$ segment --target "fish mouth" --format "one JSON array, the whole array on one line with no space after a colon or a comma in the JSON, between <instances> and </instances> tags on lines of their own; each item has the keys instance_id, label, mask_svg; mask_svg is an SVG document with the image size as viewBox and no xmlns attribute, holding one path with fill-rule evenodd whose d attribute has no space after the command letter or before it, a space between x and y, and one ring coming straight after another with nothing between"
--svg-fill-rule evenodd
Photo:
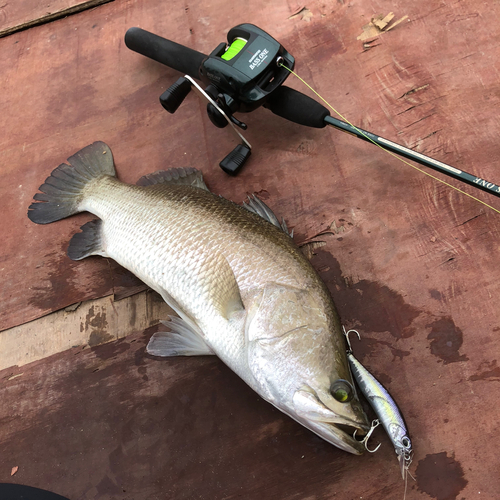
<instances>
[{"instance_id":1,"label":"fish mouth","mask_svg":"<svg viewBox=\"0 0 500 500\"><path fill-rule=\"evenodd\" d=\"M316 421L300 422L325 440L335 446L353 454L360 455L364 453L365 449L365 444L353 437L354 433L361 436L365 435L371 426L355 422L335 423Z\"/></svg>"},{"instance_id":2,"label":"fish mouth","mask_svg":"<svg viewBox=\"0 0 500 500\"><path fill-rule=\"evenodd\" d=\"M359 455L365 451L365 445L353 436L355 432L363 437L371 429L367 417L356 398L344 405L334 399L332 395L325 391L316 391L305 385L294 393L292 401L294 410L293 414L284 410L304 426L335 446L351 453Z\"/></svg>"}]
</instances>

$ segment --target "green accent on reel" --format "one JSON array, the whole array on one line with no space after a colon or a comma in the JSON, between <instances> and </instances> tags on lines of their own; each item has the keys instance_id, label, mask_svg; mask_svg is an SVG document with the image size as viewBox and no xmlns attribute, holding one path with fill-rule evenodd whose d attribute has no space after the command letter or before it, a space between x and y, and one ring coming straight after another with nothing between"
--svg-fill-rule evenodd
<instances>
[{"instance_id":1,"label":"green accent on reel","mask_svg":"<svg viewBox=\"0 0 500 500\"><path fill-rule=\"evenodd\" d=\"M248 41L242 38L235 38L231 44L227 49L225 53L221 56L221 58L228 61L235 57L243 48L246 44L247 42Z\"/></svg>"}]
</instances>

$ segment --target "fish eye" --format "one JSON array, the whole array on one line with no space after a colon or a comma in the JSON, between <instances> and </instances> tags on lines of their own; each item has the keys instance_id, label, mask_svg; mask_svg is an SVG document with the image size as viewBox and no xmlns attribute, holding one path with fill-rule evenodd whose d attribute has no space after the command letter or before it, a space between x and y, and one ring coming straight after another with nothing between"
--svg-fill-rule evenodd
<instances>
[{"instance_id":1,"label":"fish eye","mask_svg":"<svg viewBox=\"0 0 500 500\"><path fill-rule=\"evenodd\" d=\"M342 403L347 403L352 400L354 394L354 390L351 384L347 381L342 379L337 379L331 386L330 391L335 400Z\"/></svg>"}]
</instances>

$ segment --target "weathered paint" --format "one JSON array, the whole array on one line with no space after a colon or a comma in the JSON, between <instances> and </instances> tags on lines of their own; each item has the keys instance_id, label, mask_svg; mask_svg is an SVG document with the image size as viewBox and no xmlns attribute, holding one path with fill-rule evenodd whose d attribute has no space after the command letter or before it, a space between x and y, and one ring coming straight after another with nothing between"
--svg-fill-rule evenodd
<instances>
[{"instance_id":1,"label":"weathered paint","mask_svg":"<svg viewBox=\"0 0 500 500\"><path fill-rule=\"evenodd\" d=\"M195 95L189 96L174 116L163 111L157 97L180 75L128 50L122 40L127 27L137 25L205 53L213 49L235 23L251 21L271 33L297 58L297 71L354 124L498 184L500 120L498 4L466 0L448 5L439 1L386 3L312 1L307 6L313 16L288 18L297 6L282 2L210 3L118 2L0 39L0 72L2 79L0 154L1 254L0 331L30 321L79 301L133 291L138 284L119 277L121 271L102 258L73 263L63 255L72 234L89 218L85 215L44 228L29 223L25 212L40 182L59 163L86 144L102 139L112 146L121 178L131 183L144 174L170 166L195 166L203 170L210 188L238 202L255 191L295 229L298 241L312 241L317 234L326 243L312 260L330 288L345 323L361 332L363 341L354 343L355 354L385 383L404 413L416 450L407 499L496 497L500 488L494 434L498 429L499 291L498 245L500 226L498 214L396 161L371 145L334 130L312 130L288 123L262 109L242 118L249 126L246 136L254 147L249 163L237 178L228 179L216 165L234 145L227 133L212 127ZM38 363L4 371L1 380L0 481L21 481L75 497L227 498L245 494L266 498L403 498L396 458L387 440L375 456L351 457L324 443L264 403L216 359L153 360L144 355L142 343L132 338L85 350L73 350ZM366 47L356 38L377 8L408 19ZM500 208L499 201L465 186L465 190ZM334 222L345 231L322 234ZM292 77L288 85L305 91ZM8 476L14 465L20 465L15 477Z\"/></svg>"}]
</instances>

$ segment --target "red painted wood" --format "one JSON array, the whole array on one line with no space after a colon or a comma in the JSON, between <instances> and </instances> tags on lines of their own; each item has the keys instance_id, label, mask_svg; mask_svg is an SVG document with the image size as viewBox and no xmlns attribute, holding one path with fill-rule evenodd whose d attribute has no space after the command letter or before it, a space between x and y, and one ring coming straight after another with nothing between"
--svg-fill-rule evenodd
<instances>
[{"instance_id":1,"label":"red painted wood","mask_svg":"<svg viewBox=\"0 0 500 500\"><path fill-rule=\"evenodd\" d=\"M0 7L0 37L7 36L18 31L68 16L111 0L48 0L41 2L34 0L24 0L21 2L13 0L5 0Z\"/></svg>"},{"instance_id":2,"label":"red painted wood","mask_svg":"<svg viewBox=\"0 0 500 500\"><path fill-rule=\"evenodd\" d=\"M383 381L400 404L415 442L414 476L407 498L472 498L480 490L483 498L495 498L499 487L494 433L497 427L499 269L498 264L499 215L365 143L334 130L311 130L286 122L263 109L243 118L250 125L246 136L254 147L251 159L239 177L227 178L217 165L234 144L227 132L213 128L193 94L172 117L161 108L157 98L179 75L126 49L122 39L127 28L137 25L205 53L216 46L234 24L251 21L274 35L297 58L297 71L354 124L496 183L500 181L499 5L491 2L399 2L312 2L310 22L291 16L300 5L257 1L243 3L117 2L0 40L0 72L3 82L0 114L0 190L2 246L1 329L28 321L77 301L112 293L118 270L98 257L74 264L63 255L72 234L89 218L85 215L47 226L32 225L25 215L34 193L50 171L76 150L98 139L112 146L120 178L130 182L151 171L170 166L195 166L203 170L209 187L237 202L255 191L295 229L297 241L308 241L335 221L345 232L319 236L326 243L312 260L332 292L345 324L359 329L363 339L353 347L361 360ZM264 405L254 411L251 391L240 399L244 386L215 361L174 360L172 365L183 372L176 379L139 356L117 347L116 368L97 386L108 406L96 408L95 422L131 397L118 430L109 416L104 452L96 423L79 449L86 463L63 461L71 455L63 440L52 453L52 465L29 477L32 485L57 487L64 480L50 480L58 456L72 474L86 472L88 484L75 483L74 493L121 487L132 460L143 476L168 471L159 484L139 480L142 497L168 494L187 499L213 490L213 498L231 498L247 491L266 498L402 498L402 483L387 439L379 454L361 458L345 455L321 442ZM37 401L25 386L14 389L15 399L3 410L20 417L0 439L10 458L1 478L26 455L34 465L32 426L51 429L50 415L33 408ZM63 396L78 384L86 405L92 396L83 389L93 376L64 357L62 369L55 361L39 364L65 381L47 380L46 390L56 387L58 420L72 415ZM410 19L382 36L367 51L356 38L372 15L391 12ZM498 200L466 186L464 190L500 209ZM12 412L16 401L29 401L31 420L23 421L23 409ZM53 441L52 434L34 441L44 451ZM199 383L214 370L224 374L212 376L210 389ZM176 434L175 456L169 456L168 438ZM96 476L92 463L113 464ZM151 409L156 401L170 408L157 414ZM151 384L137 371L145 362ZM303 91L301 84L290 77L289 85ZM178 465L181 454L188 453L188 462ZM219 408L212 400L229 397ZM159 438L163 444L158 455L154 450ZM147 407L137 415L147 394ZM69 485L57 492L70 493Z\"/></svg>"}]
</instances>

